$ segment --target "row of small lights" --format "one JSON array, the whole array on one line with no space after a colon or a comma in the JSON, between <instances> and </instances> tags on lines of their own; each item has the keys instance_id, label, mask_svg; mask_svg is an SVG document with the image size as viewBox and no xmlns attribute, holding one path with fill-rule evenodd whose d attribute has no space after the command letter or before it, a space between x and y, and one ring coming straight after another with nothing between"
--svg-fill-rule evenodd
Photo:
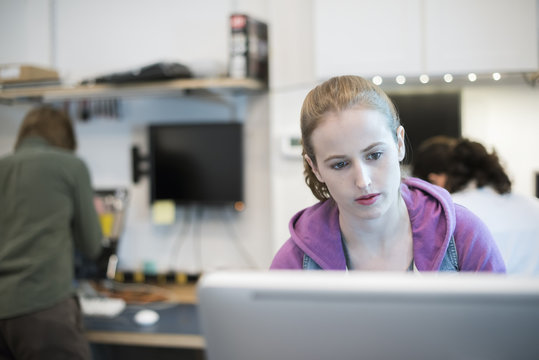
<instances>
[{"instance_id":1,"label":"row of small lights","mask_svg":"<svg viewBox=\"0 0 539 360\"><path fill-rule=\"evenodd\" d=\"M406 84L407 78L403 75L399 75L395 77L395 82L400 85ZM422 84L426 84L430 82L430 77L425 74L419 76L419 80ZM377 75L372 78L372 82L377 85L381 85L383 82L383 78ZM453 75L448 73L448 74L443 75L443 80L447 83L451 83L454 79ZM470 73L466 76L470 82L475 82L478 78L475 73ZM499 81L501 78L501 74L497 72L492 74L492 79L495 81Z\"/></svg>"}]
</instances>

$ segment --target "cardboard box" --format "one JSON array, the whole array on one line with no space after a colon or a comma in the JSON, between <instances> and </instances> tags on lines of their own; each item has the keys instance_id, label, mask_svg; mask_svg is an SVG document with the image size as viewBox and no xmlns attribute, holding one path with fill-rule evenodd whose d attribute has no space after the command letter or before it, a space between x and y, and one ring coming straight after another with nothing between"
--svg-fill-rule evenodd
<instances>
[{"instance_id":1,"label":"cardboard box","mask_svg":"<svg viewBox=\"0 0 539 360\"><path fill-rule=\"evenodd\" d=\"M59 76L57 71L53 69L29 65L13 64L7 64L3 65L0 65L0 84L9 84L31 82L48 81L59 80Z\"/></svg>"}]
</instances>

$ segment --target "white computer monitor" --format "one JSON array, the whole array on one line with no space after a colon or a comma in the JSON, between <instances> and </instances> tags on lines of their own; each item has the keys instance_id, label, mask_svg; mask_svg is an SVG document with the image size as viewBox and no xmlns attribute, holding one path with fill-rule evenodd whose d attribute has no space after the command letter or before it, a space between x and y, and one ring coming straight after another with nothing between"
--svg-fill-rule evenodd
<instances>
[{"instance_id":1,"label":"white computer monitor","mask_svg":"<svg viewBox=\"0 0 539 360\"><path fill-rule=\"evenodd\" d=\"M311 271L270 271L264 272L217 272L204 275L198 284L199 312L201 329L205 339L208 360L310 360L380 359L384 360L401 359L428 360L539 359L539 278L527 278L502 275L470 273L447 274L437 273L424 274Z\"/></svg>"}]
</instances>

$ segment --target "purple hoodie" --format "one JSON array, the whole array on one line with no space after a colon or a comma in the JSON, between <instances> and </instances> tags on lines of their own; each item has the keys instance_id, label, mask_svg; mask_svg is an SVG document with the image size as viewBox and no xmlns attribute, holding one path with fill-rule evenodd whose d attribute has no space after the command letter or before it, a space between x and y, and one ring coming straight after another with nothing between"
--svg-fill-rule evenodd
<instances>
[{"instance_id":1,"label":"purple hoodie","mask_svg":"<svg viewBox=\"0 0 539 360\"><path fill-rule=\"evenodd\" d=\"M465 208L453 202L449 193L444 189L416 178L405 178L401 184L401 194L407 207L412 227L414 260L415 265L419 271L435 271L439 270L451 237L454 236L458 257L458 264L461 271L488 271L505 273L505 264L488 228L477 216ZM346 262L340 234L338 207L333 199L318 203L297 213L291 220L289 225L291 237L279 250L275 256L270 269L302 269L303 255L307 253L323 270L346 270Z\"/></svg>"}]
</instances>

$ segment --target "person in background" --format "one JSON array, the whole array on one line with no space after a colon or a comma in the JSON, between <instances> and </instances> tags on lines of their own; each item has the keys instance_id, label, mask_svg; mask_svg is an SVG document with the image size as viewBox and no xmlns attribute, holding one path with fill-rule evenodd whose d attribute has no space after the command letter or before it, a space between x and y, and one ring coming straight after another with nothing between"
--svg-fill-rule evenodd
<instances>
[{"instance_id":1,"label":"person in background","mask_svg":"<svg viewBox=\"0 0 539 360\"><path fill-rule=\"evenodd\" d=\"M486 224L492 233L505 261L508 274L539 275L539 198L511 193L511 181L499 159L495 151L489 152L481 143L465 139L436 137L423 141L414 157L412 174L446 188L452 195L453 201L466 207L479 216Z\"/></svg>"},{"instance_id":2,"label":"person in background","mask_svg":"<svg viewBox=\"0 0 539 360\"><path fill-rule=\"evenodd\" d=\"M270 269L409 271L472 271L505 272L505 265L488 229L480 219L464 207L454 204L446 190L416 178L402 178L400 164L405 155L405 133L394 106L388 97L379 87L358 76L338 76L330 79L311 90L304 101L301 111L301 128L305 176L306 183L320 202L297 213L291 220L289 225L291 236L276 253Z\"/></svg>"},{"instance_id":3,"label":"person in background","mask_svg":"<svg viewBox=\"0 0 539 360\"><path fill-rule=\"evenodd\" d=\"M89 171L84 162L73 154L76 148L76 140L70 118L64 113L49 106L39 106L28 112L20 126L13 153L0 158L0 359L91 359L90 349L82 330L82 316L74 288L74 248L78 249L91 258L97 258L101 250L102 233L93 202L93 192Z\"/></svg>"},{"instance_id":4,"label":"person in background","mask_svg":"<svg viewBox=\"0 0 539 360\"><path fill-rule=\"evenodd\" d=\"M447 136L439 135L427 139L422 142L416 152L413 152L412 171L412 176L422 179L441 187L445 188L447 177L447 170L450 164L450 154L453 147L454 147L458 140L455 138Z\"/></svg>"}]
</instances>

